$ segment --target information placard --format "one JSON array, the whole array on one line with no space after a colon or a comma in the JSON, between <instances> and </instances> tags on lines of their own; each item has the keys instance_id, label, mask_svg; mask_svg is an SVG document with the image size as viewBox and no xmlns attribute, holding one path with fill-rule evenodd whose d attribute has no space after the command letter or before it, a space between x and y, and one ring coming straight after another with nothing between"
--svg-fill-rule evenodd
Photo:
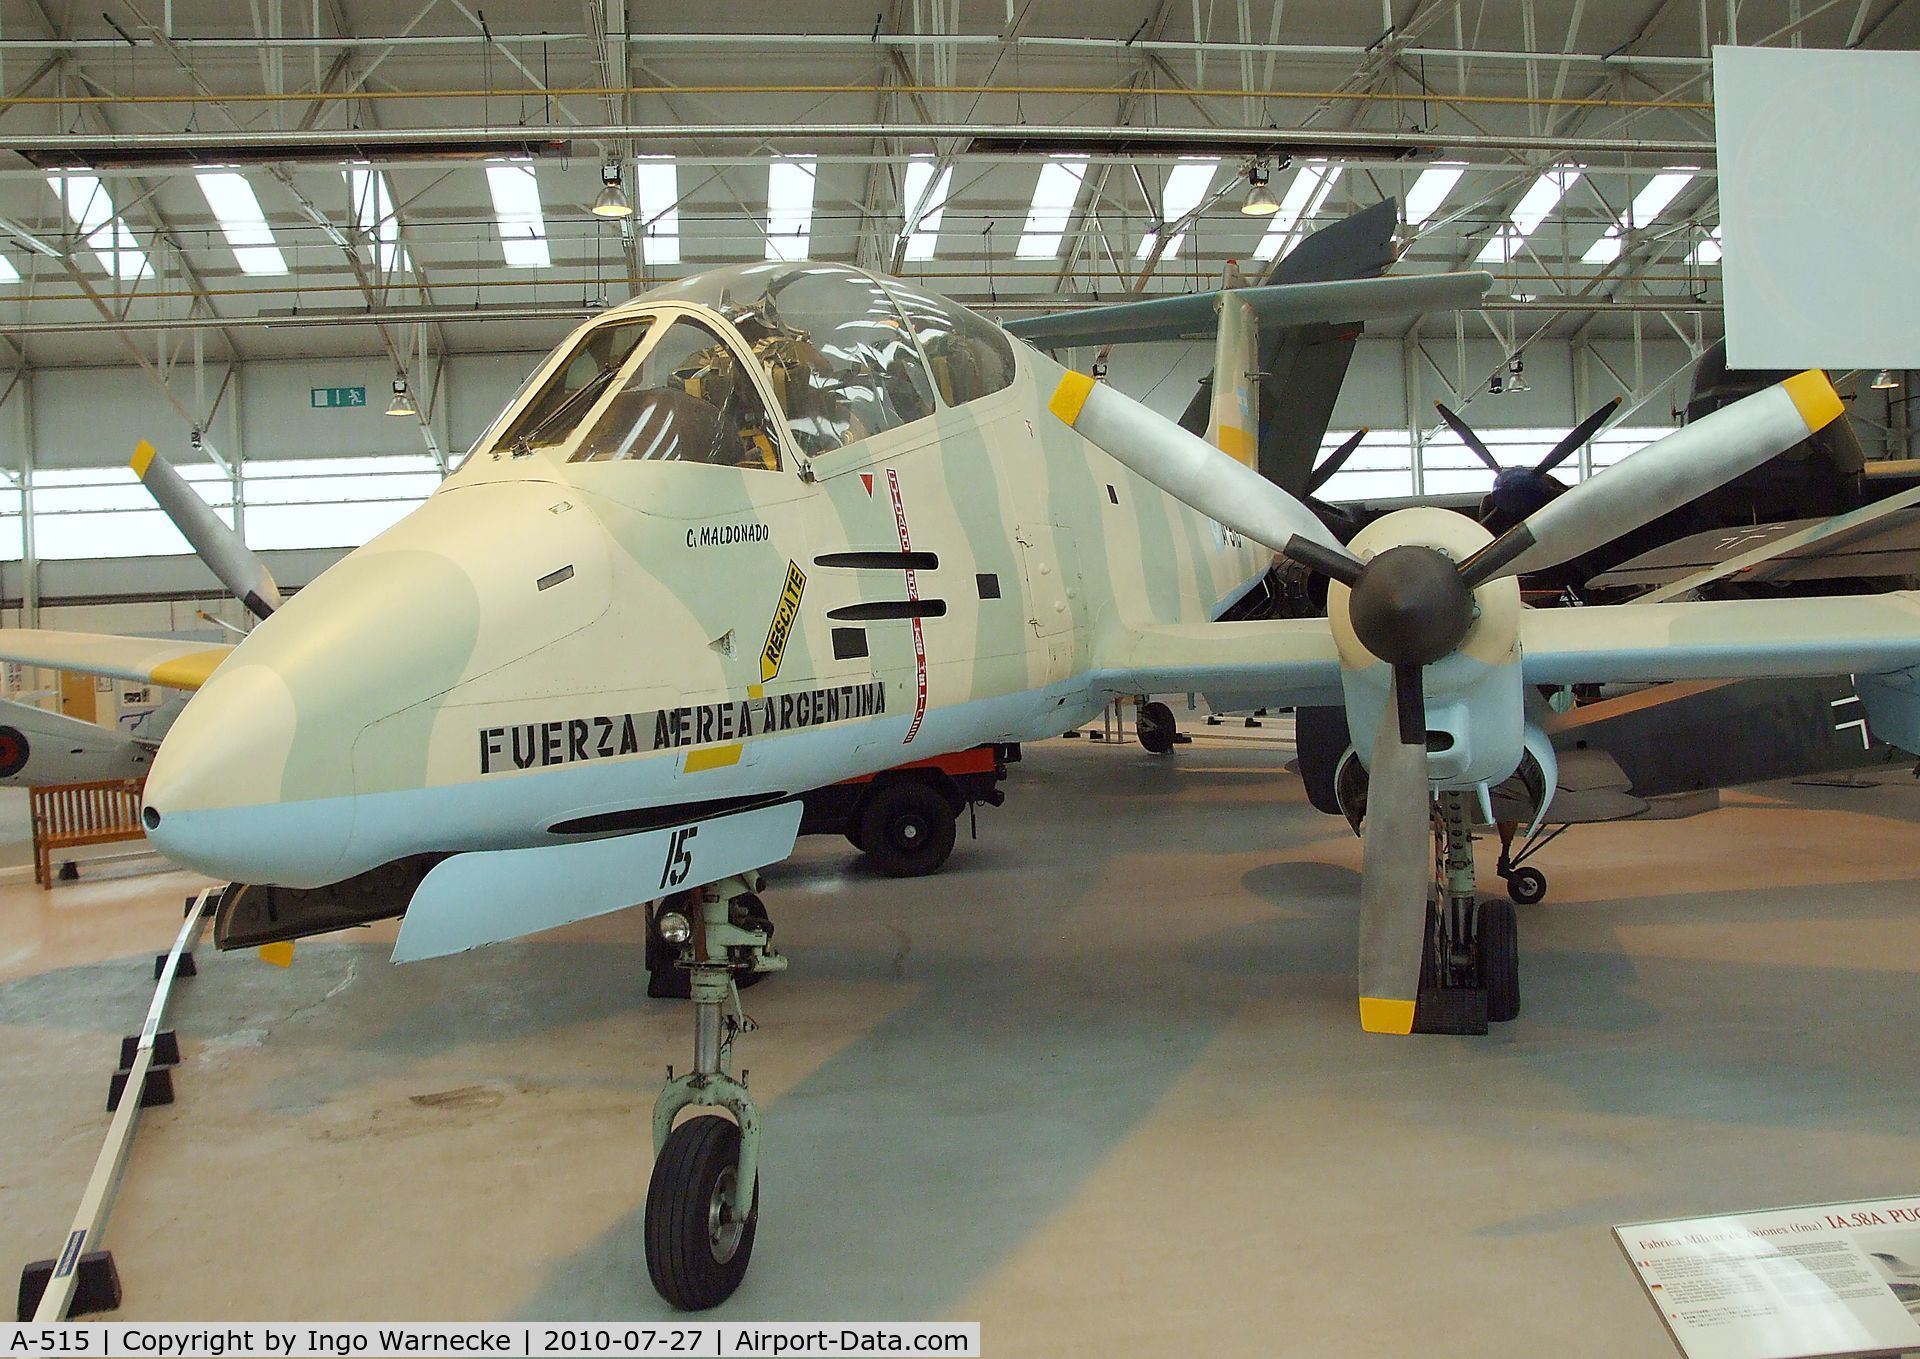
<instances>
[{"instance_id":1,"label":"information placard","mask_svg":"<svg viewBox=\"0 0 1920 1359\"><path fill-rule=\"evenodd\" d=\"M1616 1226L1615 1235L1673 1337L1688 1359L1810 1359L1814 1357L1898 1355L1920 1349L1920 1196Z\"/></svg>"}]
</instances>

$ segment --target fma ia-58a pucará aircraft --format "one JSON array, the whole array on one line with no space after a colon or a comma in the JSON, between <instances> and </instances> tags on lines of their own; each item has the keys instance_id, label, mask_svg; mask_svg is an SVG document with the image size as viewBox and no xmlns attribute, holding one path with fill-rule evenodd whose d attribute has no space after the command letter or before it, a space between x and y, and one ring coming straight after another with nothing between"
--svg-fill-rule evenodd
<instances>
[{"instance_id":1,"label":"fma ia-58a pucar\u00e1 aircraft","mask_svg":"<svg viewBox=\"0 0 1920 1359\"><path fill-rule=\"evenodd\" d=\"M446 954L663 897L662 925L693 974L695 1062L660 1094L645 1231L651 1278L674 1305L704 1308L729 1296L746 1270L757 1222L757 1111L730 1064L742 1019L735 977L786 966L770 945L758 870L791 852L802 790L975 743L1052 735L1091 718L1112 695L1222 688L1345 706L1370 774L1360 935L1360 1019L1373 1031L1413 1030L1423 971L1470 962L1475 933L1469 836L1492 786L1519 773L1551 790L1551 749L1529 717L1531 685L1716 676L1896 672L1920 662L1920 612L1912 595L1535 611L1522 609L1514 574L1573 555L1761 462L1841 411L1825 378L1807 373L1694 423L1560 496L1499 540L1464 516L1432 508L1389 513L1344 547L1300 504L1243 463L935 295L837 265L769 264L718 271L658 290L587 323L541 365L456 472L417 511L334 566L230 649L47 633L6 634L0 655L198 689L152 765L144 817L153 842L173 860L233 882L218 923L223 945L251 944L403 912L396 962ZM1488 280L1471 275L1255 289L1232 293L1235 324L1471 304ZM1271 568L1276 550L1331 576L1330 618L1214 623ZM1435 893L1435 825L1449 869Z\"/></svg>"}]
</instances>

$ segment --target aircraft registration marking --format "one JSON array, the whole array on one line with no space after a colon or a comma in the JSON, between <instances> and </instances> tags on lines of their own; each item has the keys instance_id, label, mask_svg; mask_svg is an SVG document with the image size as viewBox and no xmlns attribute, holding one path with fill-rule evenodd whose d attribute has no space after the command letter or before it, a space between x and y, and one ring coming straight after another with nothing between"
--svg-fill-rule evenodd
<instances>
[{"instance_id":1,"label":"aircraft registration marking","mask_svg":"<svg viewBox=\"0 0 1920 1359\"><path fill-rule=\"evenodd\" d=\"M902 744L911 744L921 727L927 705L928 685L925 644L921 618L917 614L911 619L916 672L916 698L914 714ZM889 467L887 476L901 550L904 555L912 551L909 531L897 471ZM917 571L910 565L905 568L905 581L909 601L918 602Z\"/></svg>"}]
</instances>

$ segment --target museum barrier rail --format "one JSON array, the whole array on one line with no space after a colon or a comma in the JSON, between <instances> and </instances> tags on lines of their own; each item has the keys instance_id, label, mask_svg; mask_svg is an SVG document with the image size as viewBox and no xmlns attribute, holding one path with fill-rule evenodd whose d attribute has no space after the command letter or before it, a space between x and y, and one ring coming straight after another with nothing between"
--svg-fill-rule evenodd
<instances>
[{"instance_id":1,"label":"museum barrier rail","mask_svg":"<svg viewBox=\"0 0 1920 1359\"><path fill-rule=\"evenodd\" d=\"M53 883L52 858L57 851L86 846L141 839L145 836L140 821L144 779L118 779L30 789L32 832L35 856L35 882L47 888Z\"/></svg>"}]
</instances>

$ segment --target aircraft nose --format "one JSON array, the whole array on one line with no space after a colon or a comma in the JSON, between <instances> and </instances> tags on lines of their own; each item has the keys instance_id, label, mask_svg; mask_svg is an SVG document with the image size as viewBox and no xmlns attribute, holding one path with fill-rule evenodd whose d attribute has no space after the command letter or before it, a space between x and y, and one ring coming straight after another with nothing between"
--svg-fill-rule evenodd
<instances>
[{"instance_id":1,"label":"aircraft nose","mask_svg":"<svg viewBox=\"0 0 1920 1359\"><path fill-rule=\"evenodd\" d=\"M221 878L238 881L281 881L290 874L325 873L344 851L351 817L316 803L295 819L282 814L281 796L297 724L293 692L272 666L245 663L238 655L230 658L185 709L168 734L148 773L141 819L151 842L168 860Z\"/></svg>"},{"instance_id":2,"label":"aircraft nose","mask_svg":"<svg viewBox=\"0 0 1920 1359\"><path fill-rule=\"evenodd\" d=\"M394 528L329 568L245 638L182 712L149 771L144 812L154 845L180 863L228 880L305 887L328 885L414 852L453 848L447 833L392 805L435 784L434 755L462 772L472 743L438 720L443 697L470 677L489 675L591 622L609 599L609 555L597 518L539 483L493 483L437 493Z\"/></svg>"}]
</instances>

